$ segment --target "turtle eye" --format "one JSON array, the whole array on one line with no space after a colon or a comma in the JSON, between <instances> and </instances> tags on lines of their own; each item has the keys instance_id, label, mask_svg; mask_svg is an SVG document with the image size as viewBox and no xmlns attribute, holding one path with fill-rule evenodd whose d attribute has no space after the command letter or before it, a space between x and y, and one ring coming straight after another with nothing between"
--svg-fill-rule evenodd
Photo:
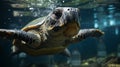
<instances>
[{"instance_id":1,"label":"turtle eye","mask_svg":"<svg viewBox=\"0 0 120 67\"><path fill-rule=\"evenodd\" d=\"M57 18L58 20L62 15L62 11L59 9L55 9L57 10L53 11L53 15L54 13Z\"/></svg>"},{"instance_id":2,"label":"turtle eye","mask_svg":"<svg viewBox=\"0 0 120 67\"><path fill-rule=\"evenodd\" d=\"M58 26L53 29L55 32L56 32L60 30L60 26L59 28Z\"/></svg>"}]
</instances>

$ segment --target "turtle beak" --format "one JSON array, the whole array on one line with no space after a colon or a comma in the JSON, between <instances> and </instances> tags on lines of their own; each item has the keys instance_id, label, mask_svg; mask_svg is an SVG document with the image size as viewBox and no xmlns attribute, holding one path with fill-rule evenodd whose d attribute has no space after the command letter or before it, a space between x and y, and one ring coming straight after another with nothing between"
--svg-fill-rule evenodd
<instances>
[{"instance_id":1,"label":"turtle beak","mask_svg":"<svg viewBox=\"0 0 120 67\"><path fill-rule=\"evenodd\" d=\"M68 9L68 15L66 16L68 23L69 21L74 22L72 21L77 22L78 22L78 13L77 8L70 8L72 9Z\"/></svg>"},{"instance_id":2,"label":"turtle beak","mask_svg":"<svg viewBox=\"0 0 120 67\"><path fill-rule=\"evenodd\" d=\"M61 22L61 25L63 25L71 23L77 23L79 26L79 9L78 8L66 7L67 8L63 8L62 13L61 20L60 18Z\"/></svg>"},{"instance_id":3,"label":"turtle beak","mask_svg":"<svg viewBox=\"0 0 120 67\"><path fill-rule=\"evenodd\" d=\"M5 39L17 39L25 41L27 43L31 43L37 39L35 38L39 38L37 36L31 33L25 32L26 31L16 30L10 30L4 29L0 29L0 37L4 38Z\"/></svg>"}]
</instances>

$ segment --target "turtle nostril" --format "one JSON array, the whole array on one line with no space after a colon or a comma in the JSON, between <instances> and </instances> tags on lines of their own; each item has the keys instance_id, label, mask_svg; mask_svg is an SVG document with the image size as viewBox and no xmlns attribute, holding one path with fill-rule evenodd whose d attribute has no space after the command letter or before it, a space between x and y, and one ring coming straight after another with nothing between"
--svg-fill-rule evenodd
<instances>
[{"instance_id":1,"label":"turtle nostril","mask_svg":"<svg viewBox=\"0 0 120 67\"><path fill-rule=\"evenodd\" d=\"M68 11L70 10L69 8Z\"/></svg>"}]
</instances>

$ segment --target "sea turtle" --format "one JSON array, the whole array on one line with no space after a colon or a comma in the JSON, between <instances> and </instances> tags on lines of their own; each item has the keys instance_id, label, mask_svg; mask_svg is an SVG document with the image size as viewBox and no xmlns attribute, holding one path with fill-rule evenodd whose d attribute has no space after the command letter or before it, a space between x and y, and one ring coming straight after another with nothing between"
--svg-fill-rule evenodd
<instances>
[{"instance_id":1,"label":"sea turtle","mask_svg":"<svg viewBox=\"0 0 120 67\"><path fill-rule=\"evenodd\" d=\"M89 37L97 37L97 38L104 34L105 33L98 29L80 29L79 14L79 10L78 8L68 7L58 7L49 14L49 15L42 18L39 18L31 22L23 28L20 30L14 30L0 29L0 37L6 38L9 39L14 39L13 42L13 52L21 51L33 56L44 55L54 54L59 53L68 53L67 46L70 44L78 42Z\"/></svg>"}]
</instances>

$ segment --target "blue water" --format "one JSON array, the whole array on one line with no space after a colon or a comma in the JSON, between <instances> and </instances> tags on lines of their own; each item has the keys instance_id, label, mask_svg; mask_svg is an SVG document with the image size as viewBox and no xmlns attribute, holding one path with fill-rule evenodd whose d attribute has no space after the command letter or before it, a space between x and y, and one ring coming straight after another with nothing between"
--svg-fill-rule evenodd
<instances>
[{"instance_id":1,"label":"blue water","mask_svg":"<svg viewBox=\"0 0 120 67\"><path fill-rule=\"evenodd\" d=\"M80 8L80 18L81 29L86 28L97 28L102 30L106 33L105 34L102 38L101 36L102 42L102 43L98 40L93 38L89 38L81 42L74 44L72 44L68 47L71 52L75 50L77 50L80 54L80 56L82 60L87 59L93 57L97 57L97 53L99 49L98 46L98 44L100 44L104 45L104 51L108 52L107 53L106 58L107 56L107 55L114 54L117 56L118 51L120 48L118 48L118 45L120 45L120 5L119 7L120 3L119 1L117 4L103 4L95 8L82 8L78 7L82 5L82 4L78 5L75 5L71 4L72 7L76 7ZM5 40L1 38L0 39L0 67L6 67L10 66L15 67L23 67L28 65L32 66L32 64L38 64L38 66L45 63L48 64L52 64L53 62L60 63L66 63L70 61L69 58L66 57L58 54L59 55L46 56L42 56L34 57L26 55L23 58L23 55L20 56L20 55L11 56L11 50L12 40ZM31 5L30 9L31 8L34 8L34 10L29 10L32 14L32 16L22 16L14 17L13 15L13 11L18 9L13 9L9 4L9 2L2 0L0 3L0 28L11 29L20 29L23 27L29 22L39 17L44 16L46 15L56 7L61 6L65 3L69 2L69 0L65 0L61 2L52 3L50 7L49 5L41 8L35 8ZM42 65L39 67L47 67L50 65ZM83 5L85 4L88 2L84 3L83 4ZM25 8L23 11L26 10Z\"/></svg>"}]
</instances>

